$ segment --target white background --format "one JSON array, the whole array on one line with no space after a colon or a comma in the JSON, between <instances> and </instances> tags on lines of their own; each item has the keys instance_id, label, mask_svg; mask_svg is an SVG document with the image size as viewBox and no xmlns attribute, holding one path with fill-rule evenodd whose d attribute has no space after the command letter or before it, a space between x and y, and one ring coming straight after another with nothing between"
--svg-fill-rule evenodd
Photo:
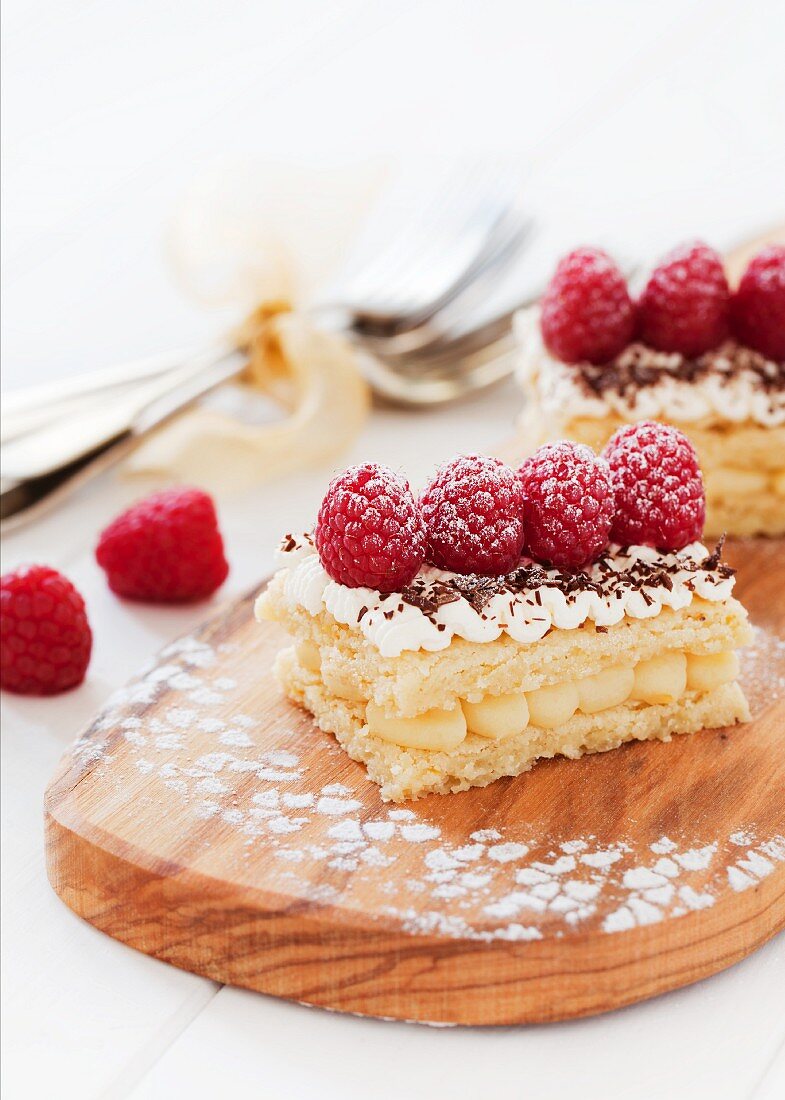
<instances>
[{"instance_id":1,"label":"white background","mask_svg":"<svg viewBox=\"0 0 785 1100\"><path fill-rule=\"evenodd\" d=\"M215 330L218 319L186 300L168 271L161 246L167 223L185 189L208 169L254 160L343 168L381 157L416 163L418 158L483 152L524 163L532 203L550 240L614 237L634 255L661 252L685 235L705 234L721 247L785 217L785 4L601 0L592 3L435 0L190 0L5 0L3 164L4 386L12 387L187 343ZM4 569L23 559L45 560L66 570L86 595L97 641L87 684L58 701L3 698L3 812L4 1096L15 1097L411 1097L665 1097L774 1098L785 1093L785 944L782 936L744 963L701 985L601 1019L531 1029L440 1030L342 1017L224 988L138 955L80 923L51 894L43 873L41 798L61 752L110 691L161 644L204 617L205 608L171 611L120 605L108 595L90 554L96 533L134 489L110 479L36 527L3 541ZM518 398L509 387L452 409L424 415L377 411L350 457L405 462L415 482L447 451L489 446L509 433ZM279 530L310 521L325 477L301 475L221 503L233 573L224 595L239 592L264 574Z\"/></svg>"}]
</instances>

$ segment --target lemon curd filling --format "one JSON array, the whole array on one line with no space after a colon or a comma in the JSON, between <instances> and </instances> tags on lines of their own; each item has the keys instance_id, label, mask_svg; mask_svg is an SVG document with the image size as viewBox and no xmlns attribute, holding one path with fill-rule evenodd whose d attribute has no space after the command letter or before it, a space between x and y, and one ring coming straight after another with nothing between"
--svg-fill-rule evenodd
<instances>
[{"instance_id":1,"label":"lemon curd filling","mask_svg":"<svg viewBox=\"0 0 785 1100\"><path fill-rule=\"evenodd\" d=\"M689 692L704 693L734 681L738 674L738 658L735 651L704 655L670 651L632 666L619 665L575 681L550 685L528 692L487 695L479 703L460 698L453 709L434 708L414 717L389 716L374 702L368 702L365 715L369 733L385 741L405 747L446 751L456 747L470 734L494 740L523 733L530 725L545 729L555 729L567 723L577 712L593 715L631 701L639 705L664 705L673 703Z\"/></svg>"}]
</instances>

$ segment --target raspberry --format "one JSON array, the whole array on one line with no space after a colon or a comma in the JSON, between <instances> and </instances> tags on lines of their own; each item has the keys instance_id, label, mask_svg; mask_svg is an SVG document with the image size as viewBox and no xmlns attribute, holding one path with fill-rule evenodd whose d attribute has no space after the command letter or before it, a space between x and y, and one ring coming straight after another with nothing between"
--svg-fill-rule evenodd
<instances>
[{"instance_id":1,"label":"raspberry","mask_svg":"<svg viewBox=\"0 0 785 1100\"><path fill-rule=\"evenodd\" d=\"M526 551L530 556L560 569L577 570L595 559L607 545L614 514L614 496L608 464L585 445L569 442L544 444L521 465L518 474L525 496Z\"/></svg>"},{"instance_id":2,"label":"raspberry","mask_svg":"<svg viewBox=\"0 0 785 1100\"><path fill-rule=\"evenodd\" d=\"M425 525L406 480L384 465L368 463L349 468L332 480L320 507L315 530L315 542L323 567L332 579L349 587L367 587L383 592L396 591L413 580L425 558Z\"/></svg>"},{"instance_id":3,"label":"raspberry","mask_svg":"<svg viewBox=\"0 0 785 1100\"><path fill-rule=\"evenodd\" d=\"M561 260L543 296L541 304L541 328L544 341L551 352L564 362L588 361L597 364L606 363L620 353L633 338L636 326L635 309L622 274L609 256L602 250L584 247L575 250Z\"/></svg>"},{"instance_id":4,"label":"raspberry","mask_svg":"<svg viewBox=\"0 0 785 1100\"><path fill-rule=\"evenodd\" d=\"M107 575L109 586L117 595L131 599L158 602L184 602L206 598L220 586L229 574L213 499L200 489L178 487L159 491L138 502L117 517L101 534L96 551L96 559Z\"/></svg>"},{"instance_id":5,"label":"raspberry","mask_svg":"<svg viewBox=\"0 0 785 1100\"><path fill-rule=\"evenodd\" d=\"M428 559L438 567L464 574L474 573L498 575L511 571L519 562L523 541L523 499L521 487L513 471L497 458L472 454L458 457L441 466L422 494L420 502L428 534Z\"/></svg>"},{"instance_id":6,"label":"raspberry","mask_svg":"<svg viewBox=\"0 0 785 1100\"><path fill-rule=\"evenodd\" d=\"M92 636L82 596L65 576L48 566L28 565L0 577L1 638L0 645L0 684L4 689L22 694L52 695L74 687L83 681L91 654Z\"/></svg>"},{"instance_id":7,"label":"raspberry","mask_svg":"<svg viewBox=\"0 0 785 1100\"><path fill-rule=\"evenodd\" d=\"M721 258L713 249L699 241L685 243L671 251L653 271L639 301L639 320L642 340L657 350L681 353L686 356L697 356L719 345L727 336L730 293Z\"/></svg>"},{"instance_id":8,"label":"raspberry","mask_svg":"<svg viewBox=\"0 0 785 1100\"><path fill-rule=\"evenodd\" d=\"M616 516L611 533L613 539L624 545L648 545L664 550L677 550L701 538L705 516L705 497L702 477L694 447L688 438L675 428L652 421L642 421L621 427L610 439L603 453L610 464L616 498Z\"/></svg>"},{"instance_id":9,"label":"raspberry","mask_svg":"<svg viewBox=\"0 0 785 1100\"><path fill-rule=\"evenodd\" d=\"M763 250L753 258L747 268L731 301L731 318L734 334L739 341L770 359L778 361L785 361L785 246L773 245Z\"/></svg>"}]
</instances>

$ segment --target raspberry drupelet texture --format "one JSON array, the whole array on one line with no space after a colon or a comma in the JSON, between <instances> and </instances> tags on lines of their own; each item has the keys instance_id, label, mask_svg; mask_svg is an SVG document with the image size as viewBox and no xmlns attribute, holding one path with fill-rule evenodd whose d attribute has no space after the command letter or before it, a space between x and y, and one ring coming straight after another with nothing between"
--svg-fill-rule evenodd
<instances>
[{"instance_id":1,"label":"raspberry drupelet texture","mask_svg":"<svg viewBox=\"0 0 785 1100\"><path fill-rule=\"evenodd\" d=\"M512 469L496 458L470 454L460 456L441 466L422 494L420 503L428 534L428 558L435 566L463 574L473 573L498 575L511 571L518 563L523 542L523 498L521 486Z\"/></svg>"},{"instance_id":2,"label":"raspberry drupelet texture","mask_svg":"<svg viewBox=\"0 0 785 1100\"><path fill-rule=\"evenodd\" d=\"M568 442L544 444L520 466L518 475L524 492L525 550L532 557L562 570L579 569L595 559L607 545L614 514L614 493L608 464L585 445Z\"/></svg>"},{"instance_id":3,"label":"raspberry drupelet texture","mask_svg":"<svg viewBox=\"0 0 785 1100\"><path fill-rule=\"evenodd\" d=\"M775 361L785 361L785 246L774 245L764 249L752 259L742 277L731 302L731 317L734 334L740 342Z\"/></svg>"},{"instance_id":4,"label":"raspberry drupelet texture","mask_svg":"<svg viewBox=\"0 0 785 1100\"><path fill-rule=\"evenodd\" d=\"M157 492L135 504L116 518L101 534L96 551L96 559L105 572L112 591L125 598L155 602L186 602L205 598L213 593L228 576L228 568L213 499L200 489L177 487Z\"/></svg>"},{"instance_id":5,"label":"raspberry drupelet texture","mask_svg":"<svg viewBox=\"0 0 785 1100\"><path fill-rule=\"evenodd\" d=\"M567 363L586 361L599 365L608 362L621 352L634 337L636 325L635 309L622 274L610 257L599 249L583 247L575 250L561 260L543 296L541 304L541 330L545 344L556 357Z\"/></svg>"},{"instance_id":6,"label":"raspberry drupelet texture","mask_svg":"<svg viewBox=\"0 0 785 1100\"><path fill-rule=\"evenodd\" d=\"M315 544L324 569L333 580L349 587L366 587L385 592L395 591L411 582L424 561L426 541L425 527L422 517L406 480L384 465L369 463L349 468L331 481L319 510L315 532Z\"/></svg>"},{"instance_id":7,"label":"raspberry drupelet texture","mask_svg":"<svg viewBox=\"0 0 785 1100\"><path fill-rule=\"evenodd\" d=\"M702 477L694 447L685 435L675 428L652 421L642 421L621 427L611 438L603 452L611 468L616 500L616 514L611 533L613 539L622 544L648 545L663 550L676 550L701 539L705 517L705 495Z\"/></svg>"},{"instance_id":8,"label":"raspberry drupelet texture","mask_svg":"<svg viewBox=\"0 0 785 1100\"><path fill-rule=\"evenodd\" d=\"M721 257L712 248L700 241L684 243L670 252L653 271L638 303L641 340L655 349L697 356L718 346L727 337L730 293Z\"/></svg>"},{"instance_id":9,"label":"raspberry drupelet texture","mask_svg":"<svg viewBox=\"0 0 785 1100\"><path fill-rule=\"evenodd\" d=\"M67 578L52 568L38 565L28 565L0 577L0 684L3 689L22 694L52 695L74 687L83 681L89 662L92 646L92 636L82 596Z\"/></svg>"}]
</instances>

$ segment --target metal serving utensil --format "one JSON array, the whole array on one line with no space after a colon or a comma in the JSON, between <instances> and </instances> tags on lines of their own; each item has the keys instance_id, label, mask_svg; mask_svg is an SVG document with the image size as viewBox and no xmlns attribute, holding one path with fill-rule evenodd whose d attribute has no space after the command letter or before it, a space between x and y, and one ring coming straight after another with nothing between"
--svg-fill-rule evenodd
<instances>
[{"instance_id":1,"label":"metal serving utensil","mask_svg":"<svg viewBox=\"0 0 785 1100\"><path fill-rule=\"evenodd\" d=\"M532 230L532 222L516 209L514 182L509 176L474 166L453 174L445 188L438 189L407 218L402 229L385 248L378 249L368 258L360 252L347 264L343 275L307 310L318 324L347 333L360 346L372 339L376 348L386 335L405 333L420 328L468 289L500 276L523 248ZM169 375L173 388L178 383L180 369L192 362L194 371L201 369L204 348L149 358L85 375L36 386L6 394L0 424L0 441L3 445L77 412L81 402L106 396L119 407L130 396L132 409L137 408L136 385ZM387 370L383 366L376 379L383 390Z\"/></svg>"},{"instance_id":2,"label":"metal serving utensil","mask_svg":"<svg viewBox=\"0 0 785 1100\"><path fill-rule=\"evenodd\" d=\"M490 326L478 339L455 338L439 329L439 314L499 279L527 243L533 224L517 210L509 180L492 179L478 169L456 175L446 192L434 194L388 248L344 276L323 300L310 307L317 323L343 331L360 350L369 380L379 395L412 406L441 403L491 384L512 371L511 350ZM155 357L122 367L10 394L4 405L0 443L3 473L0 489L0 514L7 530L13 517L20 522L120 459L154 429L211 390L241 373L247 358L226 341L202 352Z\"/></svg>"}]
</instances>

